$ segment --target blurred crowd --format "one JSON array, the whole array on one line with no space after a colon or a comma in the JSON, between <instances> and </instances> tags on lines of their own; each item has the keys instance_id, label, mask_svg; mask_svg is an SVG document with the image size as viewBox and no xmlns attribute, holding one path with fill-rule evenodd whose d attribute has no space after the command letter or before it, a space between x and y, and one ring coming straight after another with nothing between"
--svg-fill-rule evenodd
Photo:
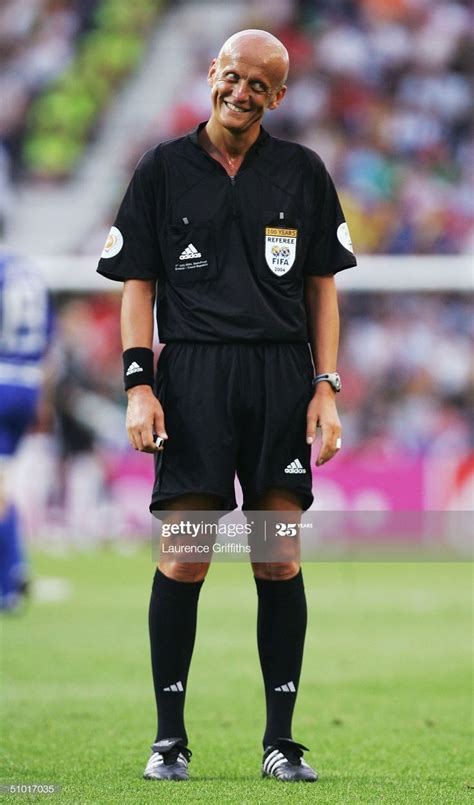
<instances>
[{"instance_id":1,"label":"blurred crowd","mask_svg":"<svg viewBox=\"0 0 474 805\"><path fill-rule=\"evenodd\" d=\"M160 13L161 0L137 0L132 4L119 0L6 0L0 9L0 92L4 102L0 116L0 180L5 187L19 176L25 180L60 181L70 177L95 133L111 99L125 77L136 69L145 50L151 21Z\"/></svg>"},{"instance_id":2,"label":"blurred crowd","mask_svg":"<svg viewBox=\"0 0 474 805\"><path fill-rule=\"evenodd\" d=\"M450 459L468 454L474 447L471 412L474 400L474 369L471 350L474 326L469 300L461 294L433 293L423 295L410 293L341 294L340 299L343 323L339 367L345 389L338 404L344 428L344 455L376 457L379 462L396 456ZM92 505L97 513L104 500L103 488L118 479L125 464L130 474L151 472L151 463L128 447L125 425L126 396L123 392L119 319L120 298L115 293L96 296L73 297L66 295L57 299L56 337L50 360L52 369L35 431L44 444L45 437L56 469L49 472L56 497L75 495L67 487L77 485L80 503L69 506L86 517ZM83 488L88 489L93 501L84 505ZM128 479L128 492L136 493ZM146 515L147 504L144 500L142 514Z\"/></svg>"},{"instance_id":3,"label":"blurred crowd","mask_svg":"<svg viewBox=\"0 0 474 805\"><path fill-rule=\"evenodd\" d=\"M255 3L242 26L270 28L286 45L290 54L289 91L276 115L268 114L265 125L274 135L304 143L321 154L338 186L357 253L428 254L451 254L471 252L474 242L473 219L474 208L471 110L474 52L471 32L474 14L471 4L449 0L362 0L353 3L346 0L303 0L281 4ZM135 144L130 154L130 171L143 151L156 142L182 134L207 118L209 107L208 87L205 78L208 65L215 53L203 53L196 44L196 70L190 86L186 85L166 117L162 115L145 137Z\"/></svg>"},{"instance_id":4,"label":"blurred crowd","mask_svg":"<svg viewBox=\"0 0 474 805\"><path fill-rule=\"evenodd\" d=\"M16 179L21 162L21 149L27 125L28 113L31 103L67 69L73 59L80 36L90 26L92 14L99 0L82 0L78 3L67 0L5 0L0 7L0 95L2 102L0 109L0 186L4 188L3 206L0 210L0 218L4 220L9 184Z\"/></svg>"},{"instance_id":5,"label":"blurred crowd","mask_svg":"<svg viewBox=\"0 0 474 805\"><path fill-rule=\"evenodd\" d=\"M473 448L472 417L474 398L474 364L472 358L474 324L470 299L460 294L425 293L421 294L408 293L341 295L341 314L343 325L339 365L344 379L344 388L340 408L344 424L344 449L352 450L359 455L365 452L382 458L395 454L407 456L438 457L462 456Z\"/></svg>"},{"instance_id":6,"label":"blurred crowd","mask_svg":"<svg viewBox=\"0 0 474 805\"><path fill-rule=\"evenodd\" d=\"M340 403L345 433L344 442L345 450L376 452L382 455L401 451L416 455L460 454L474 446L469 431L470 412L474 401L474 369L471 353L474 325L470 303L462 294L433 293L427 294L402 293L390 294L341 294L341 316L343 320L339 367L344 380L344 391ZM96 443L121 447L126 439L122 423L116 420L113 425L111 411L98 409L96 420L90 416L80 394L86 392L124 410L126 400L122 390L121 351L118 326L120 301L115 294L66 300L59 307L58 343L55 364L59 368L56 406L62 420L63 453L73 452ZM88 437L76 438L76 433L85 429Z\"/></svg>"},{"instance_id":7,"label":"blurred crowd","mask_svg":"<svg viewBox=\"0 0 474 805\"><path fill-rule=\"evenodd\" d=\"M473 246L473 174L471 117L473 57L472 27L474 12L465 0L282 0L275 3L247 0L240 26L269 28L287 44L291 61L289 92L277 114L267 116L267 127L276 135L306 143L323 157L339 188L358 253L445 254L467 253ZM154 14L161 3L142 0L139 18L131 17L133 6L101 0L6 0L0 11L0 92L4 101L0 115L0 181L6 205L10 181L21 171L35 165L42 179L61 177L80 155L81 150L68 128L66 140L53 139L64 124L71 96L70 124L87 140L91 117L107 108L96 82L111 68L135 66L130 54L118 48L113 65L97 64L84 75L85 65L64 88L67 97L49 91L59 79L63 82L84 34L99 24L106 26L100 36L112 36L105 51L97 40L89 58L104 61L127 32ZM139 133L129 152L130 172L143 151L158 141L183 134L208 117L209 97L206 74L213 53L185 31L183 45L194 54L195 69L165 115L161 111L150 131ZM37 99L37 117L44 130L23 148L29 108ZM55 103L64 110L50 132L48 122L55 116ZM112 10L123 9L114 21Z\"/></svg>"},{"instance_id":8,"label":"blurred crowd","mask_svg":"<svg viewBox=\"0 0 474 805\"><path fill-rule=\"evenodd\" d=\"M67 294L56 298L56 327L43 396L36 422L20 448L13 484L29 536L40 534L61 546L65 540L83 545L100 539L137 538L149 531L148 506L153 463L151 458L135 452L128 443L125 427L126 396L123 391L119 321L120 296L114 294L74 296ZM343 392L337 405L343 422L345 466L353 460L358 467L363 459L383 474L387 467L419 463L426 467L448 468L455 463L472 461L474 442L471 414L474 400L474 371L471 348L474 326L469 302L461 293L340 294L343 323L339 367L343 380Z\"/></svg>"}]
</instances>

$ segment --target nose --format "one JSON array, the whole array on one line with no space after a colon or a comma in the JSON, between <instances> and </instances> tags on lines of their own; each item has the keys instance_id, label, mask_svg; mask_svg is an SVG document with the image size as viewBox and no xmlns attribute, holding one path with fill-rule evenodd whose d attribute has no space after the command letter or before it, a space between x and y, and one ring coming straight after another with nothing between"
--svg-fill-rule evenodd
<instances>
[{"instance_id":1,"label":"nose","mask_svg":"<svg viewBox=\"0 0 474 805\"><path fill-rule=\"evenodd\" d=\"M233 88L233 96L236 101L245 101L248 97L249 92L248 91L248 87L247 83L245 79L241 79Z\"/></svg>"}]
</instances>

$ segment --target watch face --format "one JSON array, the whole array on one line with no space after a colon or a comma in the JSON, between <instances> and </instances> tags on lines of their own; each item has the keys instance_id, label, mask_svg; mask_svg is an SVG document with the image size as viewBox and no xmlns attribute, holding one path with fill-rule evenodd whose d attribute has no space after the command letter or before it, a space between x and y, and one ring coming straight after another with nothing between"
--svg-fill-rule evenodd
<instances>
[{"instance_id":1,"label":"watch face","mask_svg":"<svg viewBox=\"0 0 474 805\"><path fill-rule=\"evenodd\" d=\"M334 378L334 387L337 392L339 392L340 391L342 386L339 374L337 373L335 373Z\"/></svg>"}]
</instances>

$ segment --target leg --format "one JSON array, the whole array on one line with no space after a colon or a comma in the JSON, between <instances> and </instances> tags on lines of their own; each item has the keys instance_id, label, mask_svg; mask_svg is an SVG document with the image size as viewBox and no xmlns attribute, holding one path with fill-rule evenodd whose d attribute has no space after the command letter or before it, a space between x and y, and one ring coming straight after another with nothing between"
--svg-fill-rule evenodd
<instances>
[{"instance_id":1,"label":"leg","mask_svg":"<svg viewBox=\"0 0 474 805\"><path fill-rule=\"evenodd\" d=\"M158 727L156 741L172 737L181 738L184 744L188 743L184 721L184 708L187 679L195 640L198 601L200 590L210 563L178 562L160 562L155 574L149 608L149 628L153 677L158 717ZM201 495L184 495L169 502L166 509L171 511L216 510L221 508L220 498Z\"/></svg>"},{"instance_id":2,"label":"leg","mask_svg":"<svg viewBox=\"0 0 474 805\"><path fill-rule=\"evenodd\" d=\"M255 507L255 510L266 511L287 512L291 512L290 520L293 522L298 521L301 515L301 503L298 495L288 490L281 489L270 489L265 494L258 502ZM258 578L278 581L288 580L297 575L300 569L299 562L295 560L286 563L266 562L252 562L253 573L256 579Z\"/></svg>"},{"instance_id":3,"label":"leg","mask_svg":"<svg viewBox=\"0 0 474 805\"><path fill-rule=\"evenodd\" d=\"M0 456L0 610L14 610L18 605L22 597L27 591L27 568L22 548L21 539L19 517L16 505L10 500L6 490L5 468L9 458Z\"/></svg>"},{"instance_id":4,"label":"leg","mask_svg":"<svg viewBox=\"0 0 474 805\"><path fill-rule=\"evenodd\" d=\"M197 494L191 494L177 497L169 501L166 505L166 510L176 512L176 518L169 516L168 521L181 519L180 513L188 511L216 511L224 509L220 497ZM170 578L180 582L202 582L207 574L211 562L189 562L171 561L167 560L166 562L160 561L158 567L161 573Z\"/></svg>"},{"instance_id":5,"label":"leg","mask_svg":"<svg viewBox=\"0 0 474 805\"><path fill-rule=\"evenodd\" d=\"M13 460L21 439L34 417L38 394L38 390L2 384L0 398L0 609L14 610L27 591L27 581L28 573L23 551L19 513L11 494L9 477Z\"/></svg>"},{"instance_id":6,"label":"leg","mask_svg":"<svg viewBox=\"0 0 474 805\"><path fill-rule=\"evenodd\" d=\"M263 741L264 748L275 744L279 738L292 738L291 726L301 670L307 619L306 599L299 562L292 561L287 563L252 563L258 595L257 641L265 688L267 720ZM296 495L287 491L274 489L267 492L258 504L259 510L291 512L291 521L299 520L301 505Z\"/></svg>"},{"instance_id":7,"label":"leg","mask_svg":"<svg viewBox=\"0 0 474 805\"><path fill-rule=\"evenodd\" d=\"M246 431L246 441L239 453L238 472L244 494L244 509L274 512L272 519L288 524L299 522L301 511L312 504L310 447L306 442L306 412L312 393L312 361L306 345L274 345L255 350L249 372L253 417ZM277 545L276 562L252 562L258 596L257 642L265 688L267 718L263 742L265 751L262 774L284 780L316 780L318 775L301 759L304 747L292 741L291 724L301 669L306 625L306 603L299 559L299 528L294 528L290 537L289 529L282 529L281 543ZM265 552L261 552L255 559L265 558Z\"/></svg>"},{"instance_id":8,"label":"leg","mask_svg":"<svg viewBox=\"0 0 474 805\"><path fill-rule=\"evenodd\" d=\"M229 510L235 508L234 480L239 422L235 421L234 390L238 381L235 351L224 344L166 344L160 356L155 393L165 410L168 439L162 453L155 457L155 482L152 495L152 507L170 510L169 521L182 519L179 512ZM201 561L201 555L190 557L198 562L168 561L172 555L161 552L161 560L155 574L149 615L152 665L158 715L158 735L144 776L156 779L186 779L182 776L173 777L176 751L183 753L187 740L184 718L186 685L195 639L198 598L209 564Z\"/></svg>"}]
</instances>

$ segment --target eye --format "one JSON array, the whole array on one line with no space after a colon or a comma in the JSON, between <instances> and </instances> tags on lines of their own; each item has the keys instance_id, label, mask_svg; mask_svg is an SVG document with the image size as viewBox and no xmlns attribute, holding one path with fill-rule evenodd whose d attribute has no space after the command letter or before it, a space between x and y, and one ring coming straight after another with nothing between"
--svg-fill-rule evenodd
<instances>
[{"instance_id":1,"label":"eye","mask_svg":"<svg viewBox=\"0 0 474 805\"><path fill-rule=\"evenodd\" d=\"M255 91L259 93L263 93L267 91L267 86L262 82L258 81L254 81L253 83L252 81L252 86Z\"/></svg>"},{"instance_id":2,"label":"eye","mask_svg":"<svg viewBox=\"0 0 474 805\"><path fill-rule=\"evenodd\" d=\"M239 78L237 74L233 72L229 72L224 75L224 78L227 80L234 81L239 79L237 78Z\"/></svg>"}]
</instances>

